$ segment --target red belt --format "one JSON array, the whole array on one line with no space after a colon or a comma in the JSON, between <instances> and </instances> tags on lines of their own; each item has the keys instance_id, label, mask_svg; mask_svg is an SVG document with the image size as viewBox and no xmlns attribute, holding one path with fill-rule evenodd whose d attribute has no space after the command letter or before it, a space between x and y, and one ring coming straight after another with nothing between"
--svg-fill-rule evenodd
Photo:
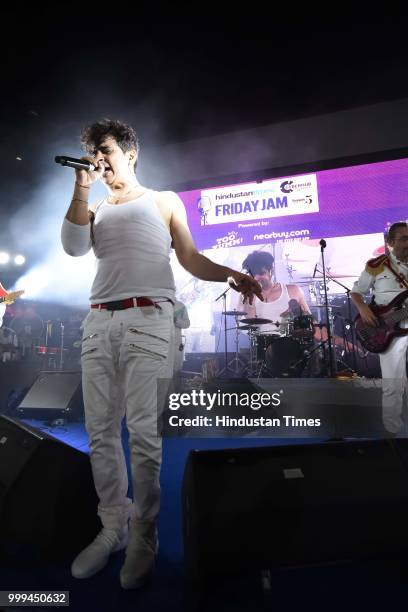
<instances>
[{"instance_id":1,"label":"red belt","mask_svg":"<svg viewBox=\"0 0 408 612\"><path fill-rule=\"evenodd\" d=\"M121 300L108 302L99 304L91 304L91 308L94 309L119 310L136 307L153 306L157 308L161 308L154 301L149 298L145 297L137 297L133 298L129 298Z\"/></svg>"}]
</instances>

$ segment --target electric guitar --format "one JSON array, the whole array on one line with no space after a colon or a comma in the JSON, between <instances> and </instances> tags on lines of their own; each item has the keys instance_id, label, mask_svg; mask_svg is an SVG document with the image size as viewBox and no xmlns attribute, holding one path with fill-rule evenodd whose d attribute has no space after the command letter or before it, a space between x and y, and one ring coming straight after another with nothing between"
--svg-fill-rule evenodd
<instances>
[{"instance_id":1,"label":"electric guitar","mask_svg":"<svg viewBox=\"0 0 408 612\"><path fill-rule=\"evenodd\" d=\"M408 319L408 305L403 302L408 299L408 289L397 295L387 306L369 305L370 308L379 321L379 326L370 326L363 322L359 313L354 321L356 334L364 348L368 351L374 353L381 353L386 350L394 338L408 334L408 329L402 329L398 326L398 322Z\"/></svg>"},{"instance_id":2,"label":"electric guitar","mask_svg":"<svg viewBox=\"0 0 408 612\"><path fill-rule=\"evenodd\" d=\"M4 302L7 304L11 304L13 302L23 294L24 294L24 290L20 290L20 291L9 292L6 296L0 297L0 304Z\"/></svg>"}]
</instances>

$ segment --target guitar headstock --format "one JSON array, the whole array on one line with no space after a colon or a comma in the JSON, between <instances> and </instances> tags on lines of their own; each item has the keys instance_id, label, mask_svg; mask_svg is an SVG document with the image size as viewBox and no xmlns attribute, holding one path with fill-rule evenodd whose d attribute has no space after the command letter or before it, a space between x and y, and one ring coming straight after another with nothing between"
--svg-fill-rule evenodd
<instances>
[{"instance_id":1,"label":"guitar headstock","mask_svg":"<svg viewBox=\"0 0 408 612\"><path fill-rule=\"evenodd\" d=\"M25 291L24 290L20 290L18 291L10 292L0 300L6 304L6 305L11 304L18 298L22 295L23 295Z\"/></svg>"}]
</instances>

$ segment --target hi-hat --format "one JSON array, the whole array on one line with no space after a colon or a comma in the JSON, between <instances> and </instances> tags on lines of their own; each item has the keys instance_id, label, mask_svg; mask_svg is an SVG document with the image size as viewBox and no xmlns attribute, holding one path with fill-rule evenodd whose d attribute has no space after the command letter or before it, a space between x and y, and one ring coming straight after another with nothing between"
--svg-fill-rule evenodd
<instances>
[{"instance_id":1,"label":"hi-hat","mask_svg":"<svg viewBox=\"0 0 408 612\"><path fill-rule=\"evenodd\" d=\"M273 323L273 321L268 319L260 318L257 317L253 318L242 319L240 323L243 323L251 325L261 325L271 323Z\"/></svg>"},{"instance_id":2,"label":"hi-hat","mask_svg":"<svg viewBox=\"0 0 408 612\"><path fill-rule=\"evenodd\" d=\"M241 325L243 326L239 326L237 329L240 331L254 330L257 329L258 326L252 325Z\"/></svg>"},{"instance_id":3,"label":"hi-hat","mask_svg":"<svg viewBox=\"0 0 408 612\"><path fill-rule=\"evenodd\" d=\"M243 316L247 314L247 312L243 311L233 310L231 311L227 311L226 310L225 315L234 316Z\"/></svg>"}]
</instances>

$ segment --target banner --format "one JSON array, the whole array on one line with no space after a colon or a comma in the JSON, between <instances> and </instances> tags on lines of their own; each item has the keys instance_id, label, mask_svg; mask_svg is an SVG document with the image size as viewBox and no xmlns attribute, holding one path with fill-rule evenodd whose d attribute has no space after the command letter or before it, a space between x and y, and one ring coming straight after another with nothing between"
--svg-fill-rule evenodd
<instances>
[{"instance_id":1,"label":"banner","mask_svg":"<svg viewBox=\"0 0 408 612\"><path fill-rule=\"evenodd\" d=\"M235 222L241 222L297 215L318 212L319 208L316 174L303 175L290 178L269 180L259 183L251 183L219 188L203 190L198 206L201 213L201 225L212 225Z\"/></svg>"}]
</instances>

